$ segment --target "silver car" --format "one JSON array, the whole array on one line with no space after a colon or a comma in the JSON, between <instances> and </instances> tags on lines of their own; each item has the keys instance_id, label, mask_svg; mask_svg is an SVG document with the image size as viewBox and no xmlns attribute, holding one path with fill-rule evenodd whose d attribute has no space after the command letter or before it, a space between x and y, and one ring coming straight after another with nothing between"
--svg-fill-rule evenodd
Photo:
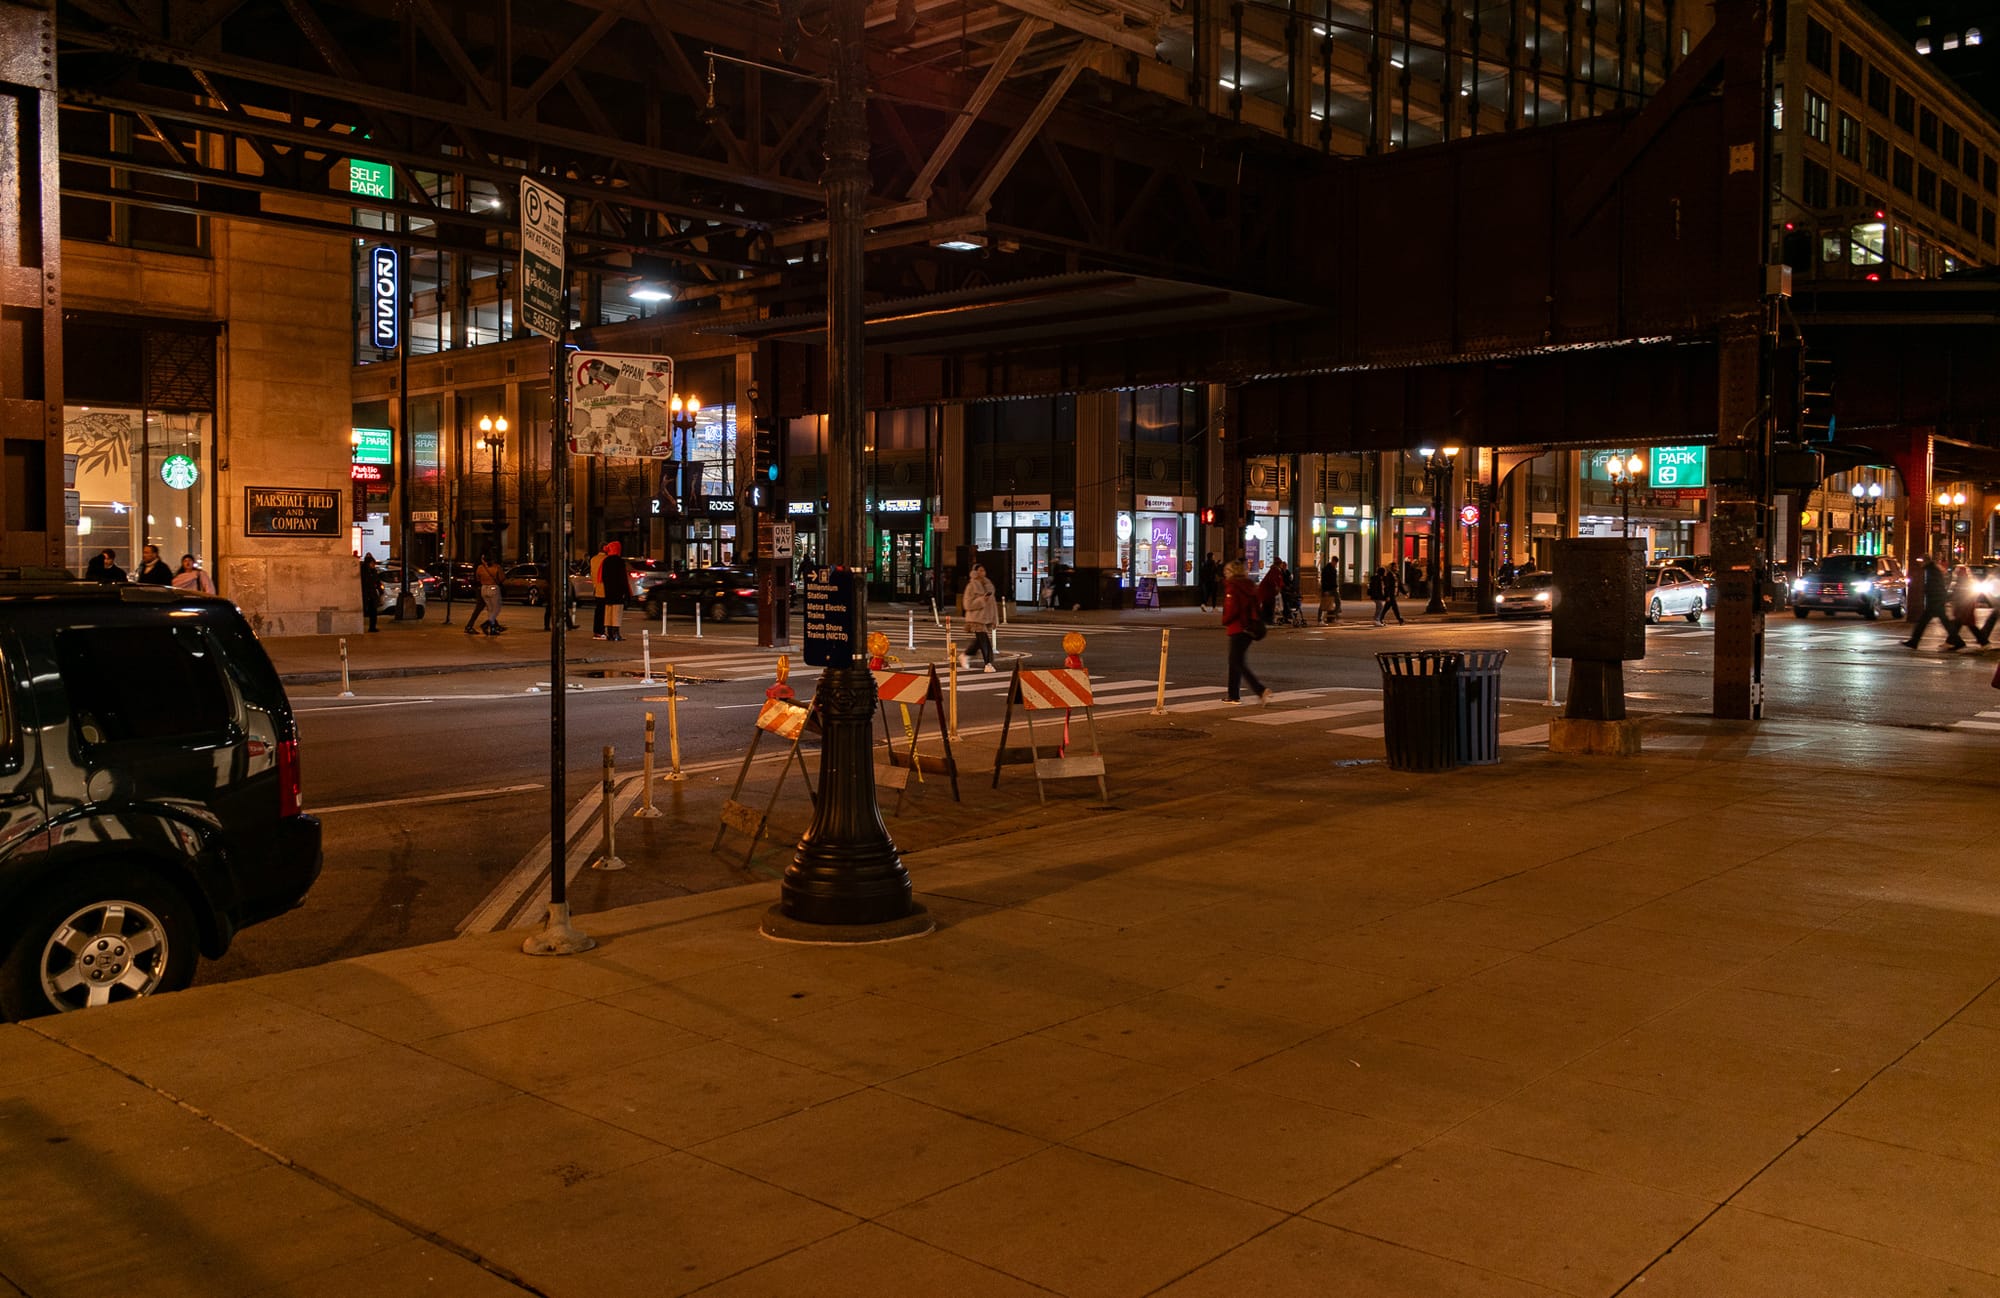
<instances>
[{"instance_id":1,"label":"silver car","mask_svg":"<svg viewBox=\"0 0 2000 1298\"><path fill-rule=\"evenodd\" d=\"M1699 623L1707 605L1707 584L1679 567L1657 566L1646 568L1646 622L1656 623L1671 615L1683 616L1689 623Z\"/></svg>"}]
</instances>

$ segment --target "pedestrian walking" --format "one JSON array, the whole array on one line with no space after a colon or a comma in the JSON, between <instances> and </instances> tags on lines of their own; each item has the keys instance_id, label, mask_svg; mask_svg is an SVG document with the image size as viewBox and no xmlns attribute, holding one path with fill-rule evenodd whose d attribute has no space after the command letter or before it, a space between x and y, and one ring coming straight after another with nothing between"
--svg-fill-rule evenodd
<instances>
[{"instance_id":1,"label":"pedestrian walking","mask_svg":"<svg viewBox=\"0 0 2000 1298\"><path fill-rule=\"evenodd\" d=\"M1277 620L1277 614L1286 576L1284 561L1280 558L1273 561L1256 588L1259 601L1259 614L1264 625L1268 626Z\"/></svg>"},{"instance_id":2,"label":"pedestrian walking","mask_svg":"<svg viewBox=\"0 0 2000 1298\"><path fill-rule=\"evenodd\" d=\"M600 593L599 605L602 612L604 631L602 638L611 641L622 641L622 615L631 593L627 563L622 555L622 542L612 541L606 544L599 569Z\"/></svg>"},{"instance_id":3,"label":"pedestrian walking","mask_svg":"<svg viewBox=\"0 0 2000 1298\"><path fill-rule=\"evenodd\" d=\"M1378 567L1369 584L1369 595L1375 602L1374 626L1384 626L1386 617L1393 615L1398 625L1405 624L1398 603L1398 597L1401 592L1400 580L1394 568L1389 566Z\"/></svg>"},{"instance_id":4,"label":"pedestrian walking","mask_svg":"<svg viewBox=\"0 0 2000 1298\"><path fill-rule=\"evenodd\" d=\"M1209 611L1217 605L1222 569L1213 552L1206 552L1199 569L1199 582L1201 606L1202 611Z\"/></svg>"},{"instance_id":5,"label":"pedestrian walking","mask_svg":"<svg viewBox=\"0 0 2000 1298\"><path fill-rule=\"evenodd\" d=\"M377 562L372 554L363 557L359 570L362 610L366 623L366 631L372 633L378 631L377 620L383 592L383 581Z\"/></svg>"},{"instance_id":6,"label":"pedestrian walking","mask_svg":"<svg viewBox=\"0 0 2000 1298\"><path fill-rule=\"evenodd\" d=\"M609 545L608 541L594 554L589 562L589 575L593 593L596 603L593 614L593 638L599 640L606 639L605 622L604 588L602 578L602 567Z\"/></svg>"},{"instance_id":7,"label":"pedestrian walking","mask_svg":"<svg viewBox=\"0 0 2000 1298\"><path fill-rule=\"evenodd\" d=\"M1959 564L1952 571L1948 596L1948 612L1953 630L1972 629L1975 637L1983 646L1986 640L1979 634L1977 608L1979 593L1978 584L1967 564Z\"/></svg>"},{"instance_id":8,"label":"pedestrian walking","mask_svg":"<svg viewBox=\"0 0 2000 1298\"><path fill-rule=\"evenodd\" d=\"M484 633L490 636L500 634L505 629L500 621L503 571L497 559L489 555L483 555L475 574L475 579L479 588L485 616L483 627Z\"/></svg>"},{"instance_id":9,"label":"pedestrian walking","mask_svg":"<svg viewBox=\"0 0 2000 1298\"><path fill-rule=\"evenodd\" d=\"M1966 646L1951 612L1951 581L1943 562L1935 558L1920 557L1914 561L1920 573L1923 599L1923 611L1916 627L1904 643L1910 650L1919 648L1924 633L1932 620L1940 621L1946 634L1945 649L1960 650Z\"/></svg>"},{"instance_id":10,"label":"pedestrian walking","mask_svg":"<svg viewBox=\"0 0 2000 1298\"><path fill-rule=\"evenodd\" d=\"M203 594L213 594L214 590L205 573L199 568L192 554L183 554L180 568L175 574L172 581L173 587ZM372 617L369 629L373 629Z\"/></svg>"},{"instance_id":11,"label":"pedestrian walking","mask_svg":"<svg viewBox=\"0 0 2000 1298\"><path fill-rule=\"evenodd\" d=\"M1249 581L1247 570L1241 561L1233 561L1224 568L1224 586L1222 594L1222 622L1228 641L1227 697L1230 704L1241 704L1240 689L1246 683L1267 708L1274 695L1253 672L1247 662L1247 651L1253 641L1263 637L1265 624L1261 616L1262 600L1260 590Z\"/></svg>"},{"instance_id":12,"label":"pedestrian walking","mask_svg":"<svg viewBox=\"0 0 2000 1298\"><path fill-rule=\"evenodd\" d=\"M965 625L972 638L960 661L960 670L970 670L970 656L976 652L982 657L986 674L996 672L991 634L997 619L997 593L982 564L975 562L961 599Z\"/></svg>"},{"instance_id":13,"label":"pedestrian walking","mask_svg":"<svg viewBox=\"0 0 2000 1298\"><path fill-rule=\"evenodd\" d=\"M1336 621L1341 613L1340 574L1336 563L1330 555L1319 569L1318 623L1324 625Z\"/></svg>"},{"instance_id":14,"label":"pedestrian walking","mask_svg":"<svg viewBox=\"0 0 2000 1298\"><path fill-rule=\"evenodd\" d=\"M136 579L137 583L164 586L171 586L173 579L173 572L164 562L156 545L148 544L143 547L143 557Z\"/></svg>"}]
</instances>

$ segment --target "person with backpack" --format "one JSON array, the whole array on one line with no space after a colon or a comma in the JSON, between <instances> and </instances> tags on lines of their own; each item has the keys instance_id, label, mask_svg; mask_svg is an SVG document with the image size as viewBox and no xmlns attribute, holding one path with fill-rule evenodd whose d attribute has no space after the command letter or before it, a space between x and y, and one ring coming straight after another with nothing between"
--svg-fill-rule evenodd
<instances>
[{"instance_id":1,"label":"person with backpack","mask_svg":"<svg viewBox=\"0 0 2000 1298\"><path fill-rule=\"evenodd\" d=\"M1268 708L1274 693L1264 685L1246 663L1249 644L1265 635L1265 623L1261 615L1261 596L1258 588L1249 581L1247 570L1241 561L1231 561L1224 569L1225 580L1222 598L1222 622L1229 644L1227 691L1229 704L1241 704L1240 687L1246 683Z\"/></svg>"},{"instance_id":2,"label":"person with backpack","mask_svg":"<svg viewBox=\"0 0 2000 1298\"><path fill-rule=\"evenodd\" d=\"M1319 569L1318 624L1325 625L1338 620L1342 605L1340 593L1340 573L1336 560L1330 555Z\"/></svg>"}]
</instances>

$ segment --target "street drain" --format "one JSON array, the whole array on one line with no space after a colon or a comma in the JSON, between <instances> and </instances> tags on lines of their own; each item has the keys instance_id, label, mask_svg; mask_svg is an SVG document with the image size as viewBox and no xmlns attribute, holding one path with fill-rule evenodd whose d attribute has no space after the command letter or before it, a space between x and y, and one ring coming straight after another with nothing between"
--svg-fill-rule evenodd
<instances>
[{"instance_id":1,"label":"street drain","mask_svg":"<svg viewBox=\"0 0 2000 1298\"><path fill-rule=\"evenodd\" d=\"M1173 728L1143 728L1132 732L1137 737L1164 740L1182 740L1205 739L1210 737L1210 732L1189 729Z\"/></svg>"}]
</instances>

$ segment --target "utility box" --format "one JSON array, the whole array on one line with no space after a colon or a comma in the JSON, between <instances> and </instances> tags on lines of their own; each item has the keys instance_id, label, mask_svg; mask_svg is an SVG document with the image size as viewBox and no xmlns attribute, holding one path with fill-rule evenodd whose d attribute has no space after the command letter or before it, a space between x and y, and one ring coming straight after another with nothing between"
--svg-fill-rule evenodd
<instances>
[{"instance_id":1,"label":"utility box","mask_svg":"<svg viewBox=\"0 0 2000 1298\"><path fill-rule=\"evenodd\" d=\"M1612 662L1633 661L1645 658L1645 558L1642 540L1634 538L1572 538L1558 541L1554 548L1555 605L1552 614L1551 655L1558 658Z\"/></svg>"}]
</instances>

